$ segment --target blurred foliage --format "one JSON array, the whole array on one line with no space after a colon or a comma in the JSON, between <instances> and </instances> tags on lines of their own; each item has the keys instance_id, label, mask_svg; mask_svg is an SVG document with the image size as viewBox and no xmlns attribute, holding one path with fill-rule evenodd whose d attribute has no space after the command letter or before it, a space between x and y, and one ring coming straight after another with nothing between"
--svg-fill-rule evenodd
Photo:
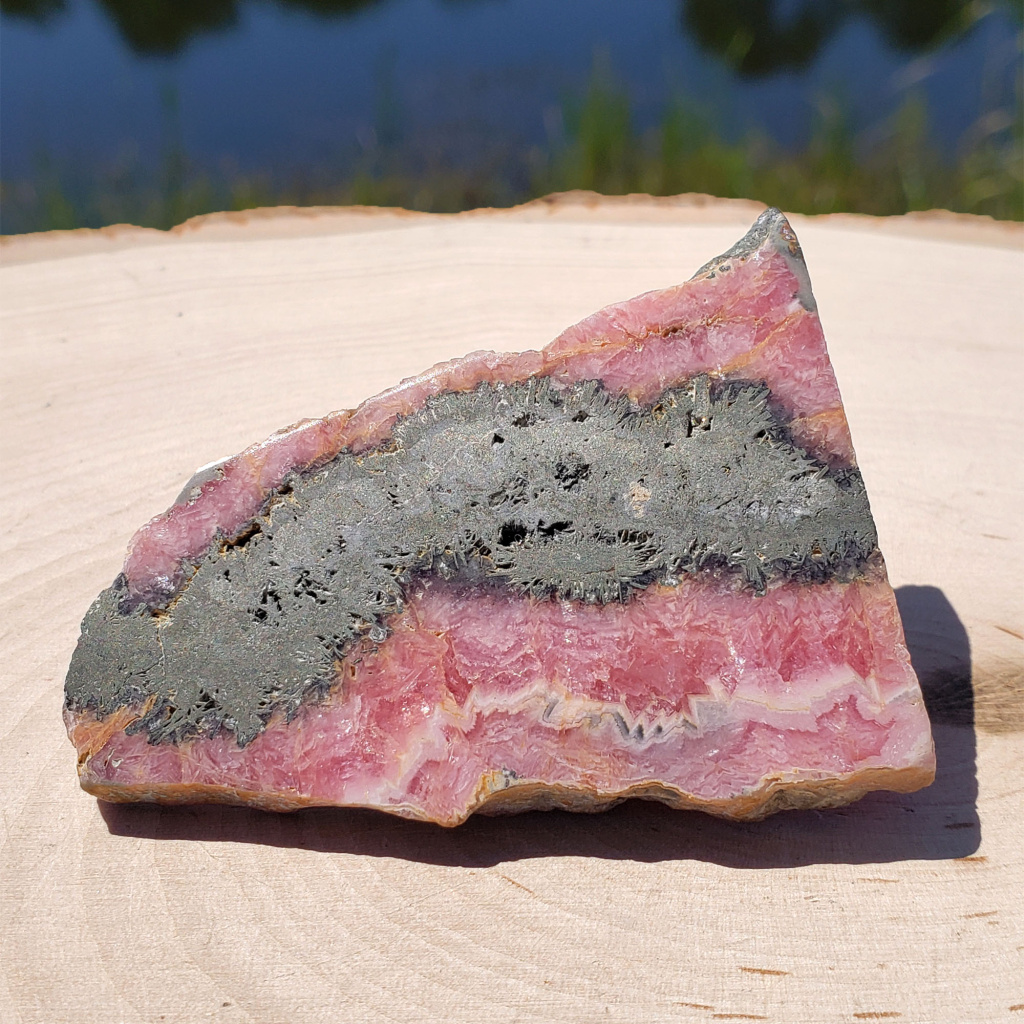
<instances>
[{"instance_id":1,"label":"blurred foliage","mask_svg":"<svg viewBox=\"0 0 1024 1024\"><path fill-rule=\"evenodd\" d=\"M698 191L724 197L751 197L790 211L812 214L846 211L885 215L932 208L991 215L1003 219L1024 220L1024 152L1020 93L1012 110L990 111L963 137L952 160L942 158L930 139L928 107L922 92L910 92L896 112L863 139L854 132L841 97L833 95L819 98L809 144L797 151L787 151L765 135L754 133L736 142L725 141L714 129L715 116L678 97L668 104L658 128L640 137L630 125L628 97L603 65L598 62L583 101L567 111L565 138L548 153L540 154L533 190L536 194L578 187L611 194L633 191L664 195Z\"/></svg>"},{"instance_id":2,"label":"blurred foliage","mask_svg":"<svg viewBox=\"0 0 1024 1024\"><path fill-rule=\"evenodd\" d=\"M236 0L107 0L95 0L118 26L121 35L131 48L138 53L168 55L182 50L193 37L201 32L222 31L234 27L238 20Z\"/></svg>"},{"instance_id":3,"label":"blurred foliage","mask_svg":"<svg viewBox=\"0 0 1024 1024\"><path fill-rule=\"evenodd\" d=\"M741 75L760 76L783 70L798 70L808 67L823 45L844 21L849 4L840 2L822 3L811 0L802 3L784 19L779 16L779 5L769 0L683 0L681 14L685 29L708 51L718 56Z\"/></svg>"},{"instance_id":4,"label":"blurred foliage","mask_svg":"<svg viewBox=\"0 0 1024 1024\"><path fill-rule=\"evenodd\" d=\"M0 0L0 11L4 14L44 23L67 10L67 0Z\"/></svg>"},{"instance_id":5,"label":"blurred foliage","mask_svg":"<svg viewBox=\"0 0 1024 1024\"><path fill-rule=\"evenodd\" d=\"M1019 0L791 0L679 0L680 20L686 31L707 51L724 59L733 69L744 75L761 75L807 67L820 50L851 17L869 19L892 46L911 52L925 52L962 32L997 4L1021 18L1022 7ZM194 37L236 25L246 0L94 0L112 20L125 42L138 54L167 56L182 51ZM384 0L274 0L278 5L325 17L345 16L388 2ZM0 0L0 12L44 23L68 9L68 0ZM470 3L474 0L447 0L451 3Z\"/></svg>"},{"instance_id":6,"label":"blurred foliage","mask_svg":"<svg viewBox=\"0 0 1024 1024\"><path fill-rule=\"evenodd\" d=\"M288 182L226 169L218 175L194 168L179 143L174 98L165 96L166 146L159 174L147 174L130 158L87 180L41 159L32 181L3 183L0 190L4 232L129 223L167 228L202 212L276 205L379 205L448 213L481 206L506 206L555 191L588 189L607 194L643 192L659 195L699 192L720 196L753 198L789 211L813 214L847 211L883 215L934 208L1024 220L1024 141L1019 94L1015 109L990 111L964 136L952 161L941 157L930 140L928 107L922 93L910 92L896 112L864 139L852 131L842 98L831 94L819 100L809 143L799 150L787 150L762 133L727 142L715 130L715 115L679 97L668 103L658 126L641 134L632 123L630 97L604 61L598 59L586 90L566 100L550 143L525 150L497 144L469 167L403 133L396 99L382 86L374 141L342 176L327 166Z\"/></svg>"},{"instance_id":7,"label":"blurred foliage","mask_svg":"<svg viewBox=\"0 0 1024 1024\"><path fill-rule=\"evenodd\" d=\"M0 182L2 230L9 233L127 222L166 228L203 212L277 205L378 205L447 213L482 206L506 206L555 191L589 189L607 194L703 192L719 196L754 198L790 211L813 214L846 211L884 215L933 208L1024 220L1024 99L1019 78L1013 99L984 113L951 152L940 153L933 142L924 92L907 92L896 113L862 133L854 130L842 94L818 96L809 142L790 150L756 130L737 140L723 137L717 112L678 94L665 104L657 126L642 131L634 124L632 99L605 57L597 56L588 84L546 119L549 135L544 145L518 144L491 126L475 139L458 123L449 134L405 123L398 86L395 54L384 54L378 67L375 123L370 136L333 164L309 168L286 179L223 165L216 169L194 165L182 144L176 92L163 95L163 149L157 172L144 165L136 152L125 152L103 169L58 164L41 153L30 179ZM838 0L829 4L803 0L783 5L766 0L682 0L679 13L688 31L742 75L759 75L804 66L851 15L868 16L893 44L911 50L934 48L961 33L993 6L972 0ZM152 54L175 52L198 32L229 28L238 18L239 0L98 0L134 48ZM43 20L61 14L67 0L0 0L3 12ZM350 14L379 0L274 0L324 16ZM1010 3L1020 23L1021 5Z\"/></svg>"},{"instance_id":8,"label":"blurred foliage","mask_svg":"<svg viewBox=\"0 0 1024 1024\"><path fill-rule=\"evenodd\" d=\"M784 5L774 0L681 0L681 18L684 28L705 50L720 57L738 74L752 77L803 69L809 66L820 51L849 20L857 17L868 20L885 40L895 48L914 53L927 52L960 35L996 5L975 0L799 0ZM1022 7L1018 0L1005 0L1000 6L1021 18Z\"/></svg>"},{"instance_id":9,"label":"blurred foliage","mask_svg":"<svg viewBox=\"0 0 1024 1024\"><path fill-rule=\"evenodd\" d=\"M124 42L137 54L152 56L170 56L180 52L195 38L205 33L228 29L236 25L244 5L240 0L95 0L115 25ZM323 17L349 15L378 4L382 0L275 0L279 5ZM44 24L69 8L68 0L0 0L0 12Z\"/></svg>"}]
</instances>

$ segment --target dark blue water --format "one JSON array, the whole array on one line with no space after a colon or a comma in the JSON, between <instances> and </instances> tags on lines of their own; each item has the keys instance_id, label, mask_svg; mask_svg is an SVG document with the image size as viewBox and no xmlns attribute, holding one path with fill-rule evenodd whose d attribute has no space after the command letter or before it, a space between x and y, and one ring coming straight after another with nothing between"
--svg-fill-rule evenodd
<instances>
[{"instance_id":1,"label":"dark blue water","mask_svg":"<svg viewBox=\"0 0 1024 1024\"><path fill-rule=\"evenodd\" d=\"M471 161L487 150L545 144L560 132L564 99L582 89L597 59L628 89L636 125L655 125L669 97L678 95L707 112L725 139L758 130L791 147L807 138L817 104L830 95L846 103L855 129L870 133L916 88L928 98L932 134L950 153L985 113L1012 106L1021 70L1020 21L1013 5L939 4L956 14L941 34L922 45L897 45L886 26L862 12L868 4L768 4L783 27L809 8L843 11L821 41L801 58L807 66L742 74L743 32L725 57L691 26L708 5L665 0L385 0L345 14L319 15L281 1L226 4L235 21L219 29L186 33L162 55L133 50L110 13L126 5L71 0L43 18L47 5L24 0L0 6L0 173L5 181L30 178L42 165L81 169L129 164L155 167L171 138L194 165L228 173L296 174L311 168L344 168L382 142L422 148L441 161ZM720 8L744 12L766 4L735 2Z\"/></svg>"}]
</instances>

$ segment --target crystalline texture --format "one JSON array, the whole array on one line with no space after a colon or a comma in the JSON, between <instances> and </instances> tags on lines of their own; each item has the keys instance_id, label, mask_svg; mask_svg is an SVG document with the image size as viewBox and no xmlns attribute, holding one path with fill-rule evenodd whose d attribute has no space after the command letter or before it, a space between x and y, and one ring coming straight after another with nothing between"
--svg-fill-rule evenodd
<instances>
[{"instance_id":1,"label":"crystalline texture","mask_svg":"<svg viewBox=\"0 0 1024 1024\"><path fill-rule=\"evenodd\" d=\"M935 773L929 723L908 657L799 247L785 218L770 209L741 241L683 285L607 308L565 332L541 353L475 353L405 382L354 411L299 424L190 481L176 505L135 534L122 574L91 608L67 678L65 715L84 788L108 800L227 801L280 809L316 804L358 805L454 825L473 812L548 807L597 809L633 795L739 818L759 817L783 807L843 804L873 789L914 790Z\"/></svg>"}]
</instances>

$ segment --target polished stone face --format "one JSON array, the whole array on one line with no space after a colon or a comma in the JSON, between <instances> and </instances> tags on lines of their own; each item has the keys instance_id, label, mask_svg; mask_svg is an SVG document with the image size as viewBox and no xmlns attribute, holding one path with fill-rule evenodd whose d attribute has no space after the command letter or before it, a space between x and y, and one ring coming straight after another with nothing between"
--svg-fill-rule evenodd
<instances>
[{"instance_id":1,"label":"polished stone face","mask_svg":"<svg viewBox=\"0 0 1024 1024\"><path fill-rule=\"evenodd\" d=\"M855 469L831 470L794 445L763 383L714 382L702 375L643 409L587 380L560 391L544 378L441 395L397 425L387 443L365 455L342 454L314 473L292 476L250 530L230 544L216 544L166 609L126 611L121 581L102 595L90 612L66 683L69 707L91 707L100 713L156 698L139 725L156 742L229 728L243 745L257 735L274 709L290 713L328 690L335 660L361 638L384 640L389 618L404 609L407 587L435 576L475 586L508 587L526 595L592 603L626 601L635 590L693 573L715 574L760 595L774 578L812 582L855 577L877 542L861 476Z\"/></svg>"}]
</instances>

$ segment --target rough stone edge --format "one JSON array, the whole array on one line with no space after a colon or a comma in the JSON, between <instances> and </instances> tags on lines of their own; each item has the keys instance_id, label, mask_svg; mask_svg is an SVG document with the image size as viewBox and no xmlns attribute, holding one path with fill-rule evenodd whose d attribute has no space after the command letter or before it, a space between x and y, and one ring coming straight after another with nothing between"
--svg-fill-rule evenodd
<instances>
[{"instance_id":1,"label":"rough stone edge","mask_svg":"<svg viewBox=\"0 0 1024 1024\"><path fill-rule=\"evenodd\" d=\"M579 787L567 787L522 779L509 786L500 771L482 779L472 806L462 816L441 822L428 817L420 809L407 805L338 804L285 793L268 793L208 784L176 783L126 785L94 782L88 778L85 763L78 763L82 789L98 799L112 803L152 803L169 806L209 803L251 807L266 811L285 812L314 807L334 807L375 810L411 820L425 821L445 827L457 827L477 812L491 817L537 810L558 810L593 813L604 811L630 798L664 803L676 810L695 810L733 821L759 821L779 811L830 808L850 804L875 791L913 793L930 785L935 779L934 765L916 764L897 768L869 766L847 774L824 777L808 775L789 777L781 773L766 777L758 788L733 799L706 800L654 780L633 785L622 790L598 793Z\"/></svg>"},{"instance_id":2,"label":"rough stone edge","mask_svg":"<svg viewBox=\"0 0 1024 1024\"><path fill-rule=\"evenodd\" d=\"M745 235L722 254L705 263L690 279L711 278L733 261L744 261L765 246L770 245L780 254L799 283L799 288L795 296L802 306L811 313L817 313L817 307L813 295L809 274L798 239L787 219L779 209L772 207L763 211Z\"/></svg>"}]
</instances>

